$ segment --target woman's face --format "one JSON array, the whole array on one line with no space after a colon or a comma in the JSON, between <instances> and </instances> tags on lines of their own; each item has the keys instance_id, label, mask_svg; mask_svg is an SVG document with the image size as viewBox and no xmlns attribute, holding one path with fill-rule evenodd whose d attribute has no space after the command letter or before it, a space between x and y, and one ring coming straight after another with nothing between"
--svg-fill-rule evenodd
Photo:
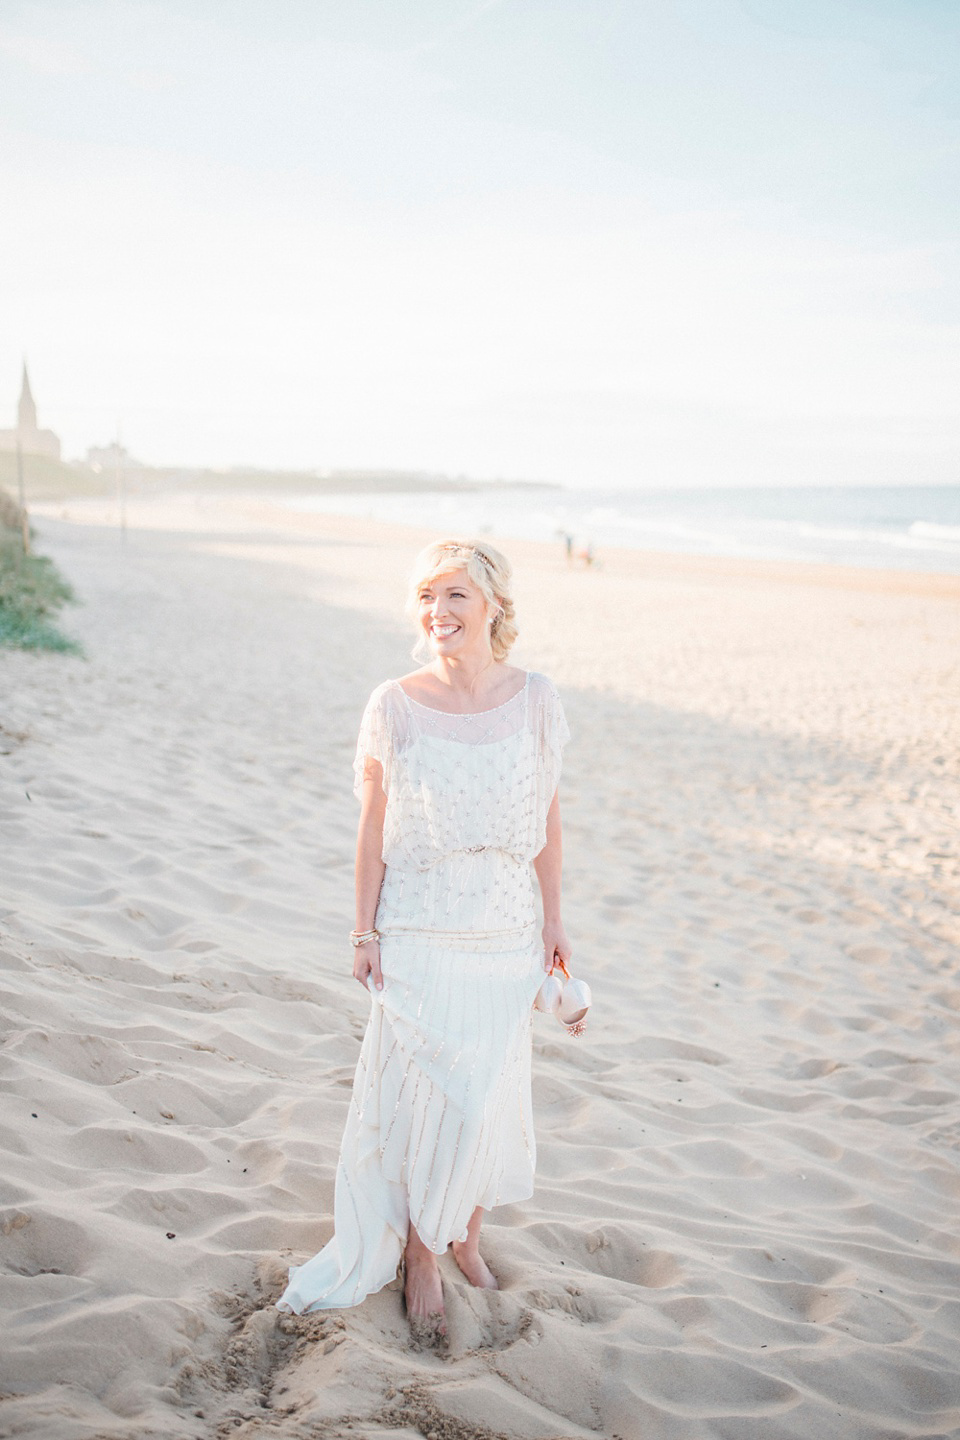
<instances>
[{"instance_id":1,"label":"woman's face","mask_svg":"<svg viewBox=\"0 0 960 1440\"><path fill-rule=\"evenodd\" d=\"M490 650L489 606L478 588L468 577L464 568L434 578L420 587L418 594L418 621L433 654L443 657L457 657L478 649Z\"/></svg>"}]
</instances>

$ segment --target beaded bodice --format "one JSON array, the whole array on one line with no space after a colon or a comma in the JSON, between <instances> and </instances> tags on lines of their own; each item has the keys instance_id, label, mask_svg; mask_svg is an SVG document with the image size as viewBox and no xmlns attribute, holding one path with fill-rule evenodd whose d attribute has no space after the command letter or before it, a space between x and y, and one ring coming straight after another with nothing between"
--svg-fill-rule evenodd
<instances>
[{"instance_id":1,"label":"beaded bodice","mask_svg":"<svg viewBox=\"0 0 960 1440\"><path fill-rule=\"evenodd\" d=\"M558 694L547 677L530 671L520 691L499 706L473 715L450 714L412 700L395 680L375 689L364 712L355 765L359 795L365 756L376 758L382 766L387 800L382 854L387 867L377 923L468 931L497 930L530 923L534 911L528 864L546 844L546 814L559 782L562 747L569 735Z\"/></svg>"}]
</instances>

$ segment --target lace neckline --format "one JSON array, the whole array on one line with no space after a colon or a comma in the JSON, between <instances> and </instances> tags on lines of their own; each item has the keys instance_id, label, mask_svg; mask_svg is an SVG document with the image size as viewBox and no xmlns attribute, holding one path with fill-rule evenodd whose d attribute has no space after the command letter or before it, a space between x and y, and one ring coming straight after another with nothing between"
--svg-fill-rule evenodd
<instances>
[{"instance_id":1,"label":"lace neckline","mask_svg":"<svg viewBox=\"0 0 960 1440\"><path fill-rule=\"evenodd\" d=\"M427 711L432 714L443 715L462 719L491 714L504 708L518 698L526 693L529 683L530 672L526 671L523 685L512 695L498 705L480 711L464 712L452 712L433 707L416 700L408 694L397 679L392 682L399 690L409 704Z\"/></svg>"}]
</instances>

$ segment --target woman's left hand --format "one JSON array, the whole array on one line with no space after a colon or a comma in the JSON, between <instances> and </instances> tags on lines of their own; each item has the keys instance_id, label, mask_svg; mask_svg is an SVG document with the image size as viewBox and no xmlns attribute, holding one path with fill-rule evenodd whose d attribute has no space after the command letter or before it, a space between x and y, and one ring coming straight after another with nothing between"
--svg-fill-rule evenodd
<instances>
[{"instance_id":1,"label":"woman's left hand","mask_svg":"<svg viewBox=\"0 0 960 1440\"><path fill-rule=\"evenodd\" d=\"M542 932L544 948L544 956L543 963L545 971L550 972L559 957L566 965L572 956L572 947L561 922L549 922L544 924Z\"/></svg>"}]
</instances>

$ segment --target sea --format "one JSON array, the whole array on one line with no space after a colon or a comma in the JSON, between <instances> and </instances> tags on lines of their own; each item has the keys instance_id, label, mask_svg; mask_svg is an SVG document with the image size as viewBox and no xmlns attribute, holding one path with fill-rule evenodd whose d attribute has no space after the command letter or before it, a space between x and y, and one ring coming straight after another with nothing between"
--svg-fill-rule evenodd
<instances>
[{"instance_id":1,"label":"sea","mask_svg":"<svg viewBox=\"0 0 960 1440\"><path fill-rule=\"evenodd\" d=\"M960 484L947 486L754 487L683 489L581 489L533 485L493 485L470 489L287 495L283 503L302 511L353 516L432 529L442 534L537 539L566 546L568 535L575 554L588 550L601 564L605 546L666 552L809 562L872 568L960 574Z\"/></svg>"}]
</instances>

